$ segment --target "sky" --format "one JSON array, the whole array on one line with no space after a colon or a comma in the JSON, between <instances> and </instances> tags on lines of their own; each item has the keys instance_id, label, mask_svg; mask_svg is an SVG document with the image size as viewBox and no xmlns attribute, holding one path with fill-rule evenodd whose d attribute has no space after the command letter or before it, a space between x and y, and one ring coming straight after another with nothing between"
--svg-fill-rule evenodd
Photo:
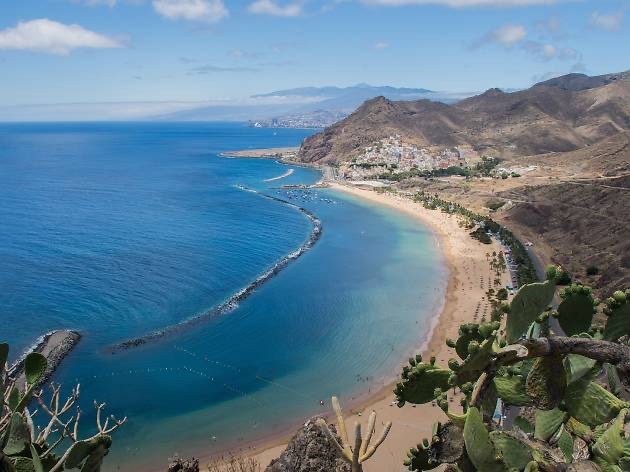
<instances>
[{"instance_id":1,"label":"sky","mask_svg":"<svg viewBox=\"0 0 630 472\"><path fill-rule=\"evenodd\" d=\"M196 104L249 103L251 95L294 87L336 85L347 86L359 83L426 88L437 91L480 92L492 87L523 89L541 80L573 71L595 75L630 69L630 0L29 0L11 1L0 1L0 120L4 110L39 110L41 105L62 112L64 106L79 105L98 111L106 107L114 116L118 106L141 114L176 110Z\"/></svg>"}]
</instances>

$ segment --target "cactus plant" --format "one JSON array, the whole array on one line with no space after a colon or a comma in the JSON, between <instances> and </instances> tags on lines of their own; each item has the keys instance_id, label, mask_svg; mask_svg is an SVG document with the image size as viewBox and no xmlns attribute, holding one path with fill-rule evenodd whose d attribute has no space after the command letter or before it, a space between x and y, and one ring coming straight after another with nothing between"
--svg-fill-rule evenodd
<instances>
[{"instance_id":1,"label":"cactus plant","mask_svg":"<svg viewBox=\"0 0 630 472\"><path fill-rule=\"evenodd\" d=\"M337 419L337 429L342 440L343 444L340 444L336 436L323 419L319 418L317 422L332 443L345 461L351 464L352 472L363 472L362 464L370 458L385 440L392 426L391 422L386 423L379 437L376 442L370 445L375 430L376 418L376 412L374 411L369 415L367 433L364 440L362 436L360 423L355 423L355 436L353 446L349 440L341 407L337 398L333 396L332 401L333 408Z\"/></svg>"},{"instance_id":2,"label":"cactus plant","mask_svg":"<svg viewBox=\"0 0 630 472\"><path fill-rule=\"evenodd\" d=\"M594 315L600 307L588 288L576 283L563 289L556 316L566 336L555 336L547 322L557 282L568 279L559 267L548 269L547 281L523 286L514 298L507 313L504 332L498 324L467 324L460 327L458 339L447 342L461 360L450 359L447 368L413 359L403 370L402 379L395 391L401 407L408 403L425 403L433 399L446 414L453 426L448 441L455 443L463 437L465 448L462 457L452 457L448 470L504 472L523 471L630 471L630 424L629 403L630 392L630 292L617 291L606 301L603 310L609 319L604 330L593 325ZM430 470L443 463L444 457L435 454L442 439L434 436L410 451L405 464L411 471ZM520 408L524 415L516 418L513 432L496 425L503 420L493 415L498 398L499 404ZM447 384L456 392L460 389L463 414L453 411L447 395Z\"/></svg>"},{"instance_id":3,"label":"cactus plant","mask_svg":"<svg viewBox=\"0 0 630 472\"><path fill-rule=\"evenodd\" d=\"M541 283L534 283L521 287L515 296L510 306L510 311L507 316L506 330L506 334L508 342L515 342L524 334L533 322L537 320L551 302L555 292L555 283L551 279Z\"/></svg>"},{"instance_id":4,"label":"cactus plant","mask_svg":"<svg viewBox=\"0 0 630 472\"><path fill-rule=\"evenodd\" d=\"M580 334L589 330L593 321L593 314L595 313L594 300L590 289L579 284L574 284L561 292L562 301L558 307L558 321L565 334L569 336Z\"/></svg>"},{"instance_id":5,"label":"cactus plant","mask_svg":"<svg viewBox=\"0 0 630 472\"><path fill-rule=\"evenodd\" d=\"M71 413L79 396L79 385L75 387L69 397L63 402L60 397L60 387L50 384L51 396L49 402L44 401L43 393L38 388L47 367L46 358L38 353L29 353L24 360L24 390L20 391L14 379L8 378L6 366L10 347L5 343L0 343L0 450L0 469L4 472L56 472L66 469L79 469L83 472L99 472L104 458L107 454L112 443L110 434L126 422L126 418L119 420L112 416L102 422L101 417L105 404L95 404L96 412L96 420L98 432L88 439L82 440L78 437L79 409L73 417ZM35 414L28 408L33 401L38 403L37 413L47 416L41 429L36 429L33 423ZM69 442L71 446L62 452L58 451L65 442Z\"/></svg>"},{"instance_id":6,"label":"cactus plant","mask_svg":"<svg viewBox=\"0 0 630 472\"><path fill-rule=\"evenodd\" d=\"M604 332L604 338L608 340L616 340L625 335L630 335L630 297L626 296L626 293L617 290L614 295L606 301L606 306L604 312L608 317Z\"/></svg>"}]
</instances>

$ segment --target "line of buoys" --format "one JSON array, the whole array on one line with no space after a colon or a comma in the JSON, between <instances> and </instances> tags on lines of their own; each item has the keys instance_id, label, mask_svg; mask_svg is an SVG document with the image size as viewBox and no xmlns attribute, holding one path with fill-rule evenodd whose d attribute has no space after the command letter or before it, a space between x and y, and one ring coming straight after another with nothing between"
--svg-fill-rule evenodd
<instances>
[{"instance_id":1,"label":"line of buoys","mask_svg":"<svg viewBox=\"0 0 630 472\"><path fill-rule=\"evenodd\" d=\"M275 387L281 388L287 391L310 401L314 399L314 397L303 392L301 392L293 388L282 384L276 381L266 378L259 374L255 374L255 379ZM176 345L174 349L187 354L194 358L201 359L207 362L215 364L232 369L242 374L244 372L240 368L223 362L215 361L191 351ZM248 395L243 392L236 391L244 395Z\"/></svg>"},{"instance_id":2,"label":"line of buoys","mask_svg":"<svg viewBox=\"0 0 630 472\"><path fill-rule=\"evenodd\" d=\"M179 346L174 346L174 349L187 354L192 357L199 358L209 363L237 371L237 372L241 373L242 371L240 368L224 362L214 360L204 356L199 356L195 353Z\"/></svg>"}]
</instances>

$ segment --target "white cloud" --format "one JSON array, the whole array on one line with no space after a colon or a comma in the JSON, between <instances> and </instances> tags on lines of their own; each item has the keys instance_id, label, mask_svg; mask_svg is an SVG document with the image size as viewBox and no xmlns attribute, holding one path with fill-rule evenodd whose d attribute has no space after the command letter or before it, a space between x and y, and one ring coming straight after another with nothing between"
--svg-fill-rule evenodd
<instances>
[{"instance_id":1,"label":"white cloud","mask_svg":"<svg viewBox=\"0 0 630 472\"><path fill-rule=\"evenodd\" d=\"M381 50L385 49L389 47L389 43L381 41L377 42L376 42L373 47L377 50Z\"/></svg>"},{"instance_id":2,"label":"white cloud","mask_svg":"<svg viewBox=\"0 0 630 472\"><path fill-rule=\"evenodd\" d=\"M622 11L607 14L603 14L597 11L592 13L590 21L591 26L608 31L619 31L622 26L624 18L624 12Z\"/></svg>"},{"instance_id":3,"label":"white cloud","mask_svg":"<svg viewBox=\"0 0 630 472\"><path fill-rule=\"evenodd\" d=\"M249 5L248 10L250 13L257 14L263 14L284 17L293 17L300 16L303 12L303 7L301 3L289 3L285 5L280 5L273 0L257 0Z\"/></svg>"},{"instance_id":4,"label":"white cloud","mask_svg":"<svg viewBox=\"0 0 630 472\"><path fill-rule=\"evenodd\" d=\"M19 23L14 27L0 30L0 49L25 50L49 53L61 55L66 55L79 48L115 48L122 47L122 43L116 39L96 33L76 24L68 25L47 19L38 19Z\"/></svg>"},{"instance_id":5,"label":"white cloud","mask_svg":"<svg viewBox=\"0 0 630 472\"><path fill-rule=\"evenodd\" d=\"M566 47L561 47L548 43L541 43L534 41L526 41L521 44L523 50L528 53L543 61L548 61L554 59L565 61L572 61L576 60L580 61L582 58L582 54L574 48Z\"/></svg>"},{"instance_id":6,"label":"white cloud","mask_svg":"<svg viewBox=\"0 0 630 472\"><path fill-rule=\"evenodd\" d=\"M556 56L558 52L557 48L553 45L549 44L546 44L542 46L542 53L545 58L551 59L555 57L557 57Z\"/></svg>"},{"instance_id":7,"label":"white cloud","mask_svg":"<svg viewBox=\"0 0 630 472\"><path fill-rule=\"evenodd\" d=\"M515 7L520 6L549 5L573 0L361 0L365 3L387 6L420 5L440 5L457 8L474 7L486 6L487 7Z\"/></svg>"},{"instance_id":8,"label":"white cloud","mask_svg":"<svg viewBox=\"0 0 630 472\"><path fill-rule=\"evenodd\" d=\"M525 27L521 25L506 25L502 27L495 30L491 33L491 37L494 41L506 46L511 46L519 42L524 39L527 35L527 31Z\"/></svg>"},{"instance_id":9,"label":"white cloud","mask_svg":"<svg viewBox=\"0 0 630 472\"><path fill-rule=\"evenodd\" d=\"M174 20L182 19L192 21L197 21L209 23L215 23L229 16L228 10L222 0L153 0L153 6L156 12L162 16L169 19Z\"/></svg>"}]
</instances>

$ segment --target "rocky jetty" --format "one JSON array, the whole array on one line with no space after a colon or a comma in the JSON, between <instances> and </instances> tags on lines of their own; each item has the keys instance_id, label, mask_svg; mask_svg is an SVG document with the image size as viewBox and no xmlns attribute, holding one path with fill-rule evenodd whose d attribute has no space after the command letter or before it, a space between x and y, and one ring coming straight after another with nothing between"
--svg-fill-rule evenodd
<instances>
[{"instance_id":1,"label":"rocky jetty","mask_svg":"<svg viewBox=\"0 0 630 472\"><path fill-rule=\"evenodd\" d=\"M178 324L135 338L127 340L107 348L106 352L113 354L135 348L180 332L195 325L231 311L241 302L251 295L257 288L278 274L292 262L296 260L313 247L320 238L323 230L321 220L314 214L308 210L298 205L274 196L264 194L252 189L242 186L237 186L242 190L254 193L264 198L279 202L300 212L308 218L312 226L311 234L307 240L297 249L283 257L248 285L223 302L204 313L192 317Z\"/></svg>"},{"instance_id":2,"label":"rocky jetty","mask_svg":"<svg viewBox=\"0 0 630 472\"><path fill-rule=\"evenodd\" d=\"M8 374L10 378L15 378L18 386L23 386L25 382L24 371L24 360L29 353L36 352L45 356L48 362L47 368L43 376L40 381L40 385L46 383L64 359L74 348L81 338L80 332L72 330L57 330L48 333L40 338L35 345L31 348L9 369Z\"/></svg>"},{"instance_id":3,"label":"rocky jetty","mask_svg":"<svg viewBox=\"0 0 630 472\"><path fill-rule=\"evenodd\" d=\"M285 450L278 459L274 459L265 470L265 472L351 472L351 467L339 455L334 445L330 443L322 429L316 424L318 417L309 420L297 433L291 440ZM333 425L332 430L336 432Z\"/></svg>"}]
</instances>

